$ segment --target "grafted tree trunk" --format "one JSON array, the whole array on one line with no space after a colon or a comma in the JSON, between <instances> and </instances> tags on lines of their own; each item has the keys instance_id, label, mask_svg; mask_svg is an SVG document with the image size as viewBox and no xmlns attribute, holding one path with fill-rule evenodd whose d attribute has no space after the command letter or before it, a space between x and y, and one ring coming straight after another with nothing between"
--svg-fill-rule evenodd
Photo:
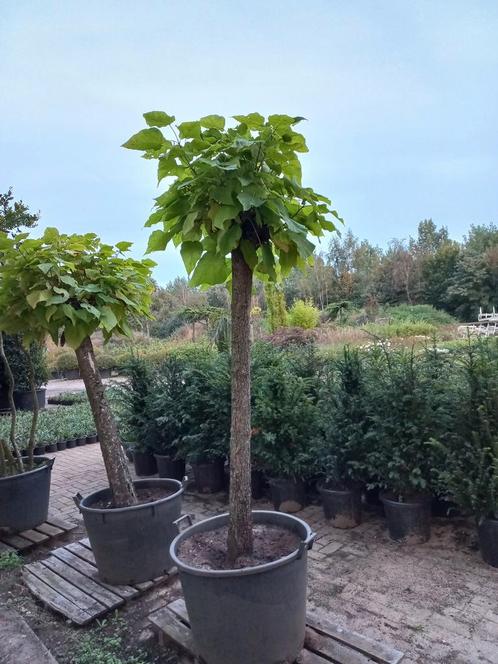
<instances>
[{"instance_id":1,"label":"grafted tree trunk","mask_svg":"<svg viewBox=\"0 0 498 664\"><path fill-rule=\"evenodd\" d=\"M17 467L18 472L24 472L23 464L20 452L16 440L16 427L17 413L14 400L14 379L12 371L5 352L3 334L0 330L0 357L3 363L8 385L8 401L11 418L9 438L10 446L5 445L4 449L4 453L7 461L14 471L14 463Z\"/></svg>"},{"instance_id":2,"label":"grafted tree trunk","mask_svg":"<svg viewBox=\"0 0 498 664\"><path fill-rule=\"evenodd\" d=\"M97 365L91 340L88 336L77 349L76 354L81 375L83 379L90 404L98 435L103 458L115 508L134 505L137 501L132 479L118 434L116 425L113 415L106 397L104 388Z\"/></svg>"},{"instance_id":3,"label":"grafted tree trunk","mask_svg":"<svg viewBox=\"0 0 498 664\"><path fill-rule=\"evenodd\" d=\"M231 345L232 349L231 382L231 429L230 452L230 496L229 500L230 518L228 538L228 562L233 563L241 554L251 554L253 545L251 502L251 397L250 360L250 316L252 285L252 271L246 263L240 250L236 248L232 253Z\"/></svg>"},{"instance_id":4,"label":"grafted tree trunk","mask_svg":"<svg viewBox=\"0 0 498 664\"><path fill-rule=\"evenodd\" d=\"M34 451L37 425L39 414L39 407L36 389L35 375L33 363L30 350L22 346L23 351L27 362L31 395L33 404L32 417L28 445L28 462L29 470L33 469L34 463Z\"/></svg>"}]
</instances>

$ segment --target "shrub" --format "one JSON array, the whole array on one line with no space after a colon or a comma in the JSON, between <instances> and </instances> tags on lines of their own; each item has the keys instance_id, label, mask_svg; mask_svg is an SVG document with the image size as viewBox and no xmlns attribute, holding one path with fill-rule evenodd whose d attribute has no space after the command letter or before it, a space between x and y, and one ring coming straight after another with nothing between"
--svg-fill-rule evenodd
<instances>
[{"instance_id":1,"label":"shrub","mask_svg":"<svg viewBox=\"0 0 498 664\"><path fill-rule=\"evenodd\" d=\"M301 479L308 477L312 471L310 442L316 433L317 416L316 401L314 396L315 376L309 377L294 370L291 359L286 351L259 346L259 355L253 361L253 455L256 467L261 468L274 477Z\"/></svg>"},{"instance_id":2,"label":"shrub","mask_svg":"<svg viewBox=\"0 0 498 664\"><path fill-rule=\"evenodd\" d=\"M320 317L320 311L313 305L311 301L296 300L290 310L288 318L290 326L299 327L305 329L311 329L317 327Z\"/></svg>"},{"instance_id":3,"label":"shrub","mask_svg":"<svg viewBox=\"0 0 498 664\"><path fill-rule=\"evenodd\" d=\"M4 346L6 355L14 377L14 389L17 391L30 391L31 387L29 375L28 363L22 345L20 337L14 336L4 335ZM48 370L45 355L45 349L43 345L38 343L32 343L29 348L34 370L35 380L35 384L37 389L46 383L48 379ZM0 389L6 390L8 387L7 379L3 362L0 362Z\"/></svg>"},{"instance_id":4,"label":"shrub","mask_svg":"<svg viewBox=\"0 0 498 664\"><path fill-rule=\"evenodd\" d=\"M373 335L382 338L421 336L433 336L437 331L437 327L431 323L425 322L417 322L401 321L387 324L371 323L366 324L363 329Z\"/></svg>"},{"instance_id":5,"label":"shrub","mask_svg":"<svg viewBox=\"0 0 498 664\"><path fill-rule=\"evenodd\" d=\"M396 322L419 323L429 323L436 326L456 324L456 320L451 315L444 311L434 308L432 305L424 304L415 305L401 304L394 307L386 307L382 315L387 317L391 320Z\"/></svg>"},{"instance_id":6,"label":"shrub","mask_svg":"<svg viewBox=\"0 0 498 664\"><path fill-rule=\"evenodd\" d=\"M369 424L369 387L361 356L358 350L345 347L341 356L327 364L324 380L321 384L320 396L318 405L320 433L314 444L314 461L317 473L323 477L326 482L337 488L344 489L350 484L367 480L367 464L369 449L369 441L367 435Z\"/></svg>"}]
</instances>

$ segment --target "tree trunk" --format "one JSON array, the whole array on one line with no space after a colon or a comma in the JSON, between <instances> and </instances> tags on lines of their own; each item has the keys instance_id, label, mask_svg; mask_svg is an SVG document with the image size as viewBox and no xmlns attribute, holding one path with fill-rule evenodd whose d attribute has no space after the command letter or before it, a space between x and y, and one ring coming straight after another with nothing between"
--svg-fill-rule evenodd
<instances>
[{"instance_id":1,"label":"tree trunk","mask_svg":"<svg viewBox=\"0 0 498 664\"><path fill-rule=\"evenodd\" d=\"M136 504L137 500L132 479L118 434L116 424L108 402L105 396L105 390L96 363L95 356L91 340L88 336L75 351L81 375L83 379L97 430L102 454L115 507L124 507Z\"/></svg>"},{"instance_id":2,"label":"tree trunk","mask_svg":"<svg viewBox=\"0 0 498 664\"><path fill-rule=\"evenodd\" d=\"M16 431L17 413L14 400L14 387L15 387L13 374L5 352L4 345L3 334L0 330L0 356L2 360L7 378L8 386L8 401L11 418L9 438L10 444L10 448L6 447L5 452L8 460L13 464L15 458L18 472L23 472L24 468L20 452L16 440Z\"/></svg>"},{"instance_id":3,"label":"tree trunk","mask_svg":"<svg viewBox=\"0 0 498 664\"><path fill-rule=\"evenodd\" d=\"M235 249L232 254L231 345L232 350L231 371L231 430L230 453L230 520L227 547L229 563L233 563L241 555L252 554L253 544L251 502L251 395L250 370L250 313L252 289L252 271L246 263L240 250Z\"/></svg>"},{"instance_id":4,"label":"tree trunk","mask_svg":"<svg viewBox=\"0 0 498 664\"><path fill-rule=\"evenodd\" d=\"M34 461L33 457L35 444L36 431L39 413L39 407L36 389L35 375L33 363L30 350L22 346L23 351L27 362L31 394L33 405L31 424L28 445L28 464L29 470L32 470L34 466Z\"/></svg>"}]
</instances>

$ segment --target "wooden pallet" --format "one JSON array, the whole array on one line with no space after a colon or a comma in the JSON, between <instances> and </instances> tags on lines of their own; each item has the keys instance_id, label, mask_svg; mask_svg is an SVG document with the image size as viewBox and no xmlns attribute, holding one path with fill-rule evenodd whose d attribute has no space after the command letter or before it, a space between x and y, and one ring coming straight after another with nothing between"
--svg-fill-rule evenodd
<instances>
[{"instance_id":1,"label":"wooden pallet","mask_svg":"<svg viewBox=\"0 0 498 664\"><path fill-rule=\"evenodd\" d=\"M404 653L376 641L371 640L361 635L337 626L308 612L307 620L305 646L296 664L397 664L403 660ZM199 662L191 632L189 620L184 600L178 599L150 615L149 619L162 645L166 642L173 643L183 656L182 663Z\"/></svg>"},{"instance_id":2,"label":"wooden pallet","mask_svg":"<svg viewBox=\"0 0 498 664\"><path fill-rule=\"evenodd\" d=\"M171 573L146 582L132 585L110 585L100 580L88 537L52 551L49 557L41 561L28 564L23 569L22 575L25 584L34 595L46 605L78 625L83 625L122 605L127 601L136 597L151 588L161 584L171 577Z\"/></svg>"},{"instance_id":3,"label":"wooden pallet","mask_svg":"<svg viewBox=\"0 0 498 664\"><path fill-rule=\"evenodd\" d=\"M32 529L13 534L0 530L0 552L5 551L25 552L41 543L45 543L58 538L74 530L77 526L77 524L55 517L49 516L46 522L39 525Z\"/></svg>"}]
</instances>

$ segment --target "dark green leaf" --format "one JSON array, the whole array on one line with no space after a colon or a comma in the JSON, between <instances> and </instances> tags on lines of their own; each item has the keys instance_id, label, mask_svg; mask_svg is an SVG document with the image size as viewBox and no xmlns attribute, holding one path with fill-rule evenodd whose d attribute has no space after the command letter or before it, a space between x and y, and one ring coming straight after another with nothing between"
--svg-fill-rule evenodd
<instances>
[{"instance_id":1,"label":"dark green leaf","mask_svg":"<svg viewBox=\"0 0 498 664\"><path fill-rule=\"evenodd\" d=\"M165 231L157 230L152 232L149 238L148 244L147 248L146 253L150 253L156 251L161 251L165 249L169 240L169 236Z\"/></svg>"},{"instance_id":2,"label":"dark green leaf","mask_svg":"<svg viewBox=\"0 0 498 664\"><path fill-rule=\"evenodd\" d=\"M171 125L175 121L175 117L169 115L164 112L160 111L151 111L143 114L144 119L149 127L165 127Z\"/></svg>"},{"instance_id":3,"label":"dark green leaf","mask_svg":"<svg viewBox=\"0 0 498 664\"><path fill-rule=\"evenodd\" d=\"M239 223L234 222L225 230L221 231L218 236L218 248L220 253L225 255L232 251L233 249L237 247L242 234L242 229Z\"/></svg>"},{"instance_id":4,"label":"dark green leaf","mask_svg":"<svg viewBox=\"0 0 498 664\"><path fill-rule=\"evenodd\" d=\"M124 143L122 147L130 149L145 151L150 150L159 149L163 144L164 138L160 130L156 128L151 128L142 130L134 135Z\"/></svg>"},{"instance_id":5,"label":"dark green leaf","mask_svg":"<svg viewBox=\"0 0 498 664\"><path fill-rule=\"evenodd\" d=\"M184 241L181 246L181 255L186 269L188 274L190 274L194 268L198 261L202 253L203 249L202 243L197 241Z\"/></svg>"},{"instance_id":6,"label":"dark green leaf","mask_svg":"<svg viewBox=\"0 0 498 664\"><path fill-rule=\"evenodd\" d=\"M206 251L199 261L190 280L190 285L194 287L204 285L214 285L220 283L224 283L228 277L229 271L227 262L224 256Z\"/></svg>"}]
</instances>

